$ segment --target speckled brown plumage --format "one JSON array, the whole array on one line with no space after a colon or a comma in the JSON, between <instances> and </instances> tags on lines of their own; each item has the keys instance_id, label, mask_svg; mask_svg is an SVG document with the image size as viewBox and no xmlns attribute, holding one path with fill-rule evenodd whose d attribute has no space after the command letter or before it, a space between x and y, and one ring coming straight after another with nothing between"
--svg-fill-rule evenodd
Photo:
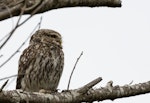
<instances>
[{"instance_id":1,"label":"speckled brown plumage","mask_svg":"<svg viewBox=\"0 0 150 103\"><path fill-rule=\"evenodd\" d=\"M31 38L29 47L26 49L24 51L20 58L19 62L19 66L17 82L16 89L22 89L26 91L37 92L42 89L53 91L55 91L56 90L60 80L63 69L64 61L64 55L62 49L62 39L60 34L55 31L46 29L40 29L42 30L38 30Z\"/></svg>"}]
</instances>

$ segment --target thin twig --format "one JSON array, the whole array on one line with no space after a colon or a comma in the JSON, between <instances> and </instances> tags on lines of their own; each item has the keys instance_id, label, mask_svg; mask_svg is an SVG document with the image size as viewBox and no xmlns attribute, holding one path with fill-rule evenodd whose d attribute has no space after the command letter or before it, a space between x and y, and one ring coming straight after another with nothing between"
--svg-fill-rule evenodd
<instances>
[{"instance_id":1,"label":"thin twig","mask_svg":"<svg viewBox=\"0 0 150 103\"><path fill-rule=\"evenodd\" d=\"M83 54L83 50L80 55L77 59L72 71L70 75L70 77L68 83L67 90L69 90L69 88L72 76L77 64L79 60Z\"/></svg>"},{"instance_id":2,"label":"thin twig","mask_svg":"<svg viewBox=\"0 0 150 103\"><path fill-rule=\"evenodd\" d=\"M20 25L19 26L20 21L25 9L26 5L24 5L21 11L18 21L17 21L16 25L8 35L8 36L5 41L4 41L0 47L1 50L2 48L8 41L12 36L15 31Z\"/></svg>"},{"instance_id":3,"label":"thin twig","mask_svg":"<svg viewBox=\"0 0 150 103\"><path fill-rule=\"evenodd\" d=\"M48 2L45 1L44 3L44 0L43 0L41 5L38 5L40 6L36 8L31 14L28 18L18 25L20 26L26 22L32 17L35 15L33 14L35 14Z\"/></svg>"},{"instance_id":4,"label":"thin twig","mask_svg":"<svg viewBox=\"0 0 150 103\"><path fill-rule=\"evenodd\" d=\"M40 26L42 21L42 17L41 16L40 21L29 35L27 38L19 47L7 60L0 65L0 68L6 64L10 59L16 55L23 46L24 44L25 46L25 44L31 36L36 29L37 27L39 29Z\"/></svg>"},{"instance_id":5,"label":"thin twig","mask_svg":"<svg viewBox=\"0 0 150 103\"><path fill-rule=\"evenodd\" d=\"M25 73L20 73L22 74L17 75L19 74L16 74L2 78L0 78L0 81L11 78L19 76L25 75Z\"/></svg>"},{"instance_id":6,"label":"thin twig","mask_svg":"<svg viewBox=\"0 0 150 103\"><path fill-rule=\"evenodd\" d=\"M42 18L43 20L42 16L41 16L38 28L38 30L41 28Z\"/></svg>"},{"instance_id":7,"label":"thin twig","mask_svg":"<svg viewBox=\"0 0 150 103\"><path fill-rule=\"evenodd\" d=\"M5 87L6 89L12 86L11 84L16 81L16 78L12 78L12 80L11 78Z\"/></svg>"},{"instance_id":8,"label":"thin twig","mask_svg":"<svg viewBox=\"0 0 150 103\"><path fill-rule=\"evenodd\" d=\"M12 17L13 17L11 13L10 9L7 5L3 4L3 5L7 10L9 12L12 23L12 30L14 27L14 21ZM5 38L9 36L9 34L6 34L5 36L0 39L0 42L2 42Z\"/></svg>"},{"instance_id":9,"label":"thin twig","mask_svg":"<svg viewBox=\"0 0 150 103\"><path fill-rule=\"evenodd\" d=\"M9 76L8 76L0 79L0 81L7 79L18 76L17 74Z\"/></svg>"},{"instance_id":10,"label":"thin twig","mask_svg":"<svg viewBox=\"0 0 150 103\"><path fill-rule=\"evenodd\" d=\"M0 91L1 93L4 87L5 87L9 80L7 80L2 86L0 89Z\"/></svg>"},{"instance_id":11,"label":"thin twig","mask_svg":"<svg viewBox=\"0 0 150 103\"><path fill-rule=\"evenodd\" d=\"M26 4L21 11L20 16L15 27L9 34L9 35L6 40L2 43L2 45L0 45L0 49L2 49L3 47L8 41L12 37L13 34L19 26L19 27L25 23L26 22L32 17L34 16L34 14L36 14L48 2L47 0L44 0L42 2L41 5L38 6L31 14L28 18L26 18L24 21L20 23L20 19L21 19L21 17L23 15L26 8ZM20 24L19 23L20 23Z\"/></svg>"}]
</instances>

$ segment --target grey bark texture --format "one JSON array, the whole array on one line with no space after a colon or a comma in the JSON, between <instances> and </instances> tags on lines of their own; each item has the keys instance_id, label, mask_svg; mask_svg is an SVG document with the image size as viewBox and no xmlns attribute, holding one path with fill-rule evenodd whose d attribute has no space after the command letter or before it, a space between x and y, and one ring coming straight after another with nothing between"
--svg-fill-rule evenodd
<instances>
[{"instance_id":1,"label":"grey bark texture","mask_svg":"<svg viewBox=\"0 0 150 103\"><path fill-rule=\"evenodd\" d=\"M20 90L2 91L0 93L0 103L77 103L86 102L101 101L109 99L112 100L119 98L134 96L142 94L149 93L150 91L150 81L143 83L136 84L132 85L116 86L114 86L112 85L112 81L108 82L106 86L95 89L91 88L103 79L99 77L86 85L80 88L73 90L69 90L63 91L60 93L55 93L47 94L35 92L27 92Z\"/></svg>"},{"instance_id":2,"label":"grey bark texture","mask_svg":"<svg viewBox=\"0 0 150 103\"><path fill-rule=\"evenodd\" d=\"M97 7L101 6L114 7L121 7L121 1L119 0L1 0L0 3L0 21L9 18L16 16L19 16L21 13L21 11L24 11L24 14L28 14L32 15L45 12L51 10L60 8L71 7ZM26 6L25 7L25 8L22 7Z\"/></svg>"}]
</instances>

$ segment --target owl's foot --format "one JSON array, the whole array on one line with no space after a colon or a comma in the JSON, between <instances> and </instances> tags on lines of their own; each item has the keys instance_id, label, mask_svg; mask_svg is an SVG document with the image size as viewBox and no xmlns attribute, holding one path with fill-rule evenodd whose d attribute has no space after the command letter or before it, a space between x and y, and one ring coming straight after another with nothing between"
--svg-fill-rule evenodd
<instances>
[{"instance_id":1,"label":"owl's foot","mask_svg":"<svg viewBox=\"0 0 150 103\"><path fill-rule=\"evenodd\" d=\"M41 89L40 88L39 93L50 94L58 92L56 91L58 90L52 90L54 91L50 90Z\"/></svg>"}]
</instances>

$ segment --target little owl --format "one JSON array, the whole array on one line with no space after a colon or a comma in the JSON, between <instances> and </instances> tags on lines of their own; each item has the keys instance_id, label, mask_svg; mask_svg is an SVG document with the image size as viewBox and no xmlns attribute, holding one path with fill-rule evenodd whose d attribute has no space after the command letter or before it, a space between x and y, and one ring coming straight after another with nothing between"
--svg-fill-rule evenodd
<instances>
[{"instance_id":1,"label":"little owl","mask_svg":"<svg viewBox=\"0 0 150 103\"><path fill-rule=\"evenodd\" d=\"M58 32L51 30L46 29L42 29L37 31L33 35L30 40L29 47L26 49L24 51L20 58L19 63L19 67L17 80L16 89L21 89L26 91L37 92L38 92L43 89L46 90L52 91L56 91L60 79L62 74L64 62L64 55L62 49L62 40L61 36Z\"/></svg>"}]
</instances>

